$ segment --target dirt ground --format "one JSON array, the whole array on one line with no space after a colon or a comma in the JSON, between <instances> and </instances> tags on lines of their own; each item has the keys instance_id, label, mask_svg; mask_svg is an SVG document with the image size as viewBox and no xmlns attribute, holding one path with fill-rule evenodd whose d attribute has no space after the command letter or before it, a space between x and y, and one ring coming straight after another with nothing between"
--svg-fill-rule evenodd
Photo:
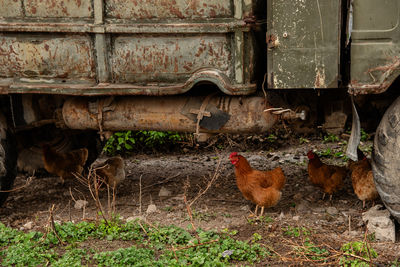
<instances>
[{"instance_id":1,"label":"dirt ground","mask_svg":"<svg viewBox=\"0 0 400 267\"><path fill-rule=\"evenodd\" d=\"M296 245L304 244L304 238L292 236L284 233L289 229L305 227L315 245L337 252L344 243L364 240L365 228L361 218L362 204L353 192L349 177L342 190L334 195L332 201L321 199L322 193L308 182L306 153L311 147L321 151L327 148L337 149L341 146L336 143L324 143L320 140L311 140L311 142L299 145L287 144L276 146L262 146L244 151L234 147L217 150L187 150L181 153L137 154L125 158L126 178L118 188L116 199L116 211L124 221L139 217L152 223L171 224L186 227L190 222L184 200L184 183L189 180L188 201L193 200L215 174L219 176L207 192L196 200L192 207L195 226L205 229L234 229L238 231L238 238L249 241L255 232L260 234L265 245L273 252L273 256L265 260L261 265L309 265L313 263L293 252ZM55 203L54 219L61 222L66 221L94 220L98 218L96 206L87 189L75 181L68 181L63 186L58 178L47 175L42 178L34 178L29 185L11 193L6 203L0 210L0 219L2 223L15 228L27 230L27 223L31 222L33 230L43 230L48 220L48 209ZM253 204L243 198L235 183L234 168L228 160L229 153L235 150L246 157L254 168L267 170L279 166L283 168L287 181L282 193L282 198L278 205L265 211L271 220L258 221L249 216L254 208ZM393 263L399 258L400 244L386 243L371 241L371 245L379 255L375 263L385 265ZM24 185L28 176L20 173L15 183L16 188ZM74 207L76 200L85 200L89 202L85 209L78 209ZM107 193L103 191L101 199L107 209ZM154 204L156 208L155 212L146 212L150 204ZM220 169L216 168L220 160ZM160 192L167 196L159 196ZM329 263L335 265L334 261Z\"/></svg>"}]
</instances>

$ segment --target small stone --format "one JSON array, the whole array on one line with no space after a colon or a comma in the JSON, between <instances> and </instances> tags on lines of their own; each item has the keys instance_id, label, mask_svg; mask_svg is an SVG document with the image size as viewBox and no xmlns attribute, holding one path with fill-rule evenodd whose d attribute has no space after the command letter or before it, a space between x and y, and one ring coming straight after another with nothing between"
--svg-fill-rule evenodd
<instances>
[{"instance_id":1,"label":"small stone","mask_svg":"<svg viewBox=\"0 0 400 267\"><path fill-rule=\"evenodd\" d=\"M147 209L146 213L149 214L157 212L157 208L156 205L152 204L150 204Z\"/></svg>"},{"instance_id":2,"label":"small stone","mask_svg":"<svg viewBox=\"0 0 400 267\"><path fill-rule=\"evenodd\" d=\"M160 197L167 197L171 196L172 192L163 186L162 188L161 186L161 188L158 195Z\"/></svg>"},{"instance_id":3,"label":"small stone","mask_svg":"<svg viewBox=\"0 0 400 267\"><path fill-rule=\"evenodd\" d=\"M27 230L31 230L33 227L33 222L29 221L31 222L28 222L23 225L23 229Z\"/></svg>"},{"instance_id":4,"label":"small stone","mask_svg":"<svg viewBox=\"0 0 400 267\"><path fill-rule=\"evenodd\" d=\"M296 212L300 213L302 212L306 212L310 210L309 206L307 201L304 200L300 202L301 203L296 204L295 208Z\"/></svg>"},{"instance_id":5,"label":"small stone","mask_svg":"<svg viewBox=\"0 0 400 267\"><path fill-rule=\"evenodd\" d=\"M298 221L300 218L300 216L293 216L293 220L296 221Z\"/></svg>"},{"instance_id":6,"label":"small stone","mask_svg":"<svg viewBox=\"0 0 400 267\"><path fill-rule=\"evenodd\" d=\"M318 214L319 213L324 213L325 212L325 208L317 206L316 206L312 208L313 212Z\"/></svg>"},{"instance_id":7,"label":"small stone","mask_svg":"<svg viewBox=\"0 0 400 267\"><path fill-rule=\"evenodd\" d=\"M245 205L241 207L240 210L243 211L248 211L249 210L249 206Z\"/></svg>"},{"instance_id":8,"label":"small stone","mask_svg":"<svg viewBox=\"0 0 400 267\"><path fill-rule=\"evenodd\" d=\"M332 207L328 207L326 210L326 211L328 214L334 216L332 215L337 215L339 213L337 209L338 208Z\"/></svg>"},{"instance_id":9,"label":"small stone","mask_svg":"<svg viewBox=\"0 0 400 267\"><path fill-rule=\"evenodd\" d=\"M82 208L87 207L88 203L88 201L84 200L77 200L75 203L74 208L79 210L80 209L84 209Z\"/></svg>"},{"instance_id":10,"label":"small stone","mask_svg":"<svg viewBox=\"0 0 400 267\"><path fill-rule=\"evenodd\" d=\"M390 241L394 243L396 235L395 232L395 227L394 223L390 218L390 212L386 209L381 210L384 208L380 205L376 205L367 211L362 214L362 219L367 225L368 231L371 233L375 233L376 240L381 241Z\"/></svg>"},{"instance_id":11,"label":"small stone","mask_svg":"<svg viewBox=\"0 0 400 267\"><path fill-rule=\"evenodd\" d=\"M282 211L279 216L279 218L278 216L279 220L281 220L285 218L285 215L283 211Z\"/></svg>"},{"instance_id":12,"label":"small stone","mask_svg":"<svg viewBox=\"0 0 400 267\"><path fill-rule=\"evenodd\" d=\"M189 151L189 149L185 148L183 148L183 152L186 153L190 152Z\"/></svg>"}]
</instances>

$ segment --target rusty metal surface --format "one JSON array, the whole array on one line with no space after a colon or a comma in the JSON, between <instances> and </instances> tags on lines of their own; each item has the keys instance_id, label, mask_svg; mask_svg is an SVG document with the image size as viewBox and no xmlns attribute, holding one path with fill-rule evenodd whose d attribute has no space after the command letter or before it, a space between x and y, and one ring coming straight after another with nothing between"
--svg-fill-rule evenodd
<instances>
[{"instance_id":1,"label":"rusty metal surface","mask_svg":"<svg viewBox=\"0 0 400 267\"><path fill-rule=\"evenodd\" d=\"M181 111L188 108L186 103L192 103L192 101L188 101L187 97L174 97L161 98L147 97L132 97L116 98L102 115L102 122L103 130L160 130L165 131L167 130L185 132L194 132L196 129L196 122L189 117L181 113ZM264 132L273 126L277 119L277 117L268 113L262 112L266 106L264 98L260 97L213 97L209 103L224 112L230 114L230 119L218 130L211 131L200 127L200 132L250 133L259 133ZM90 113L88 100L80 98L71 98L65 102L62 112L64 120L67 126L73 129L99 129L98 115ZM199 108L195 104L192 108Z\"/></svg>"},{"instance_id":2,"label":"rusty metal surface","mask_svg":"<svg viewBox=\"0 0 400 267\"><path fill-rule=\"evenodd\" d=\"M88 18L93 16L93 12L92 1L84 0L23 0L24 9L26 17L54 18Z\"/></svg>"},{"instance_id":3,"label":"rusty metal surface","mask_svg":"<svg viewBox=\"0 0 400 267\"><path fill-rule=\"evenodd\" d=\"M43 80L32 81L29 83L16 81L11 78L0 80L0 94L16 93L21 94L21 93L38 94L42 93L51 94L80 95L91 95L89 96L101 95L171 95L184 93L191 89L196 83L205 82L210 82L218 86L220 90L229 95L244 95L254 93L256 89L256 84L232 84L230 79L223 74L214 69L201 69L195 73L183 83L166 84L161 86L157 84L150 85L128 84L118 84L104 83L96 84L94 81L90 83L86 82L78 83L66 83L59 79L53 79L48 83L44 83Z\"/></svg>"},{"instance_id":4,"label":"rusty metal surface","mask_svg":"<svg viewBox=\"0 0 400 267\"><path fill-rule=\"evenodd\" d=\"M0 31L13 32L55 32L78 33L129 33L133 34L138 33L207 33L223 33L239 31L249 32L252 26L241 20L210 21L183 23L168 23L158 24L156 28L154 23L143 23L127 24L121 23L103 24L101 25L77 21L73 23L65 22L6 22L0 20Z\"/></svg>"},{"instance_id":5,"label":"rusty metal surface","mask_svg":"<svg viewBox=\"0 0 400 267\"><path fill-rule=\"evenodd\" d=\"M262 58L254 55L253 47L255 47L252 29L257 20L254 14L265 14L265 7L261 13L256 7L263 7L262 0L201 0L197 1L181 0L170 1L160 0L129 1L125 0L94 0L90 1L74 0L0 0L0 4L11 7L9 11L2 9L0 15L0 94L17 93L37 93L83 95L164 95L177 94L186 92L199 82L208 82L216 84L224 93L232 95L245 95L255 92L254 69L256 65L255 61Z\"/></svg>"},{"instance_id":6,"label":"rusty metal surface","mask_svg":"<svg viewBox=\"0 0 400 267\"><path fill-rule=\"evenodd\" d=\"M0 0L0 18L5 18L22 17L23 13L22 5L21 4L20 0Z\"/></svg>"},{"instance_id":7,"label":"rusty metal surface","mask_svg":"<svg viewBox=\"0 0 400 267\"><path fill-rule=\"evenodd\" d=\"M336 88L339 74L340 44L339 38L340 34L341 1L323 0L297 0L293 1L281 0L268 0L268 30L267 34L268 56L268 87L272 89L313 88Z\"/></svg>"},{"instance_id":8,"label":"rusty metal surface","mask_svg":"<svg viewBox=\"0 0 400 267\"><path fill-rule=\"evenodd\" d=\"M88 36L60 36L57 38L45 36L26 36L0 35L0 77L37 78L46 78L81 79L93 79L95 76L94 63L91 40Z\"/></svg>"},{"instance_id":9,"label":"rusty metal surface","mask_svg":"<svg viewBox=\"0 0 400 267\"><path fill-rule=\"evenodd\" d=\"M114 52L111 59L113 77L114 81L123 83L130 82L130 83L150 81L181 82L190 77L192 73L201 68L214 68L231 78L232 72L231 64L232 56L229 46L229 36L223 35L187 36L164 36L142 35L137 35L133 37L118 37L113 41Z\"/></svg>"},{"instance_id":10,"label":"rusty metal surface","mask_svg":"<svg viewBox=\"0 0 400 267\"><path fill-rule=\"evenodd\" d=\"M233 1L229 0L198 0L194 1L190 0L142 0L138 1L134 0L108 0L106 3L106 16L109 17L121 19L137 20L160 19L197 19L229 17L232 17L233 13Z\"/></svg>"},{"instance_id":11,"label":"rusty metal surface","mask_svg":"<svg viewBox=\"0 0 400 267\"><path fill-rule=\"evenodd\" d=\"M356 94L377 94L386 91L393 82L400 74L400 60L399 56L400 52L400 2L396 0L384 0L378 6L374 0L353 0L353 11L354 15L353 24L351 50L351 81L349 93Z\"/></svg>"}]
</instances>

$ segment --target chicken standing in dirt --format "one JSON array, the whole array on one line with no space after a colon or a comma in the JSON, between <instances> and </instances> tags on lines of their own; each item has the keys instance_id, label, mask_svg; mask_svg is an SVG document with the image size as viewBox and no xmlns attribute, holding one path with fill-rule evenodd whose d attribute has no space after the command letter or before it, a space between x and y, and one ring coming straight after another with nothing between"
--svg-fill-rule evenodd
<instances>
[{"instance_id":1,"label":"chicken standing in dirt","mask_svg":"<svg viewBox=\"0 0 400 267\"><path fill-rule=\"evenodd\" d=\"M97 162L93 163L92 166L93 171L97 177L99 179L103 182L110 186L111 188L115 189L115 187L125 179L124 161L121 156L116 156L108 159L101 163Z\"/></svg>"},{"instance_id":2,"label":"chicken standing in dirt","mask_svg":"<svg viewBox=\"0 0 400 267\"><path fill-rule=\"evenodd\" d=\"M343 184L343 180L347 173L346 168L327 164L323 163L318 156L314 152L310 151L307 154L308 160L309 158L308 169L309 179L311 183L321 188L324 193L322 199L324 199L325 195L328 194L330 195L330 200L332 200L332 194L337 191L341 188Z\"/></svg>"},{"instance_id":3,"label":"chicken standing in dirt","mask_svg":"<svg viewBox=\"0 0 400 267\"><path fill-rule=\"evenodd\" d=\"M258 207L261 207L261 211L260 216L262 216L264 212L264 208L275 206L281 198L281 191L285 183L285 176L281 168L279 167L269 171L261 171L253 169L245 158L236 152L230 153L230 161L235 167L236 182L239 189L245 198L256 204L255 215L257 215Z\"/></svg>"},{"instance_id":4,"label":"chicken standing in dirt","mask_svg":"<svg viewBox=\"0 0 400 267\"><path fill-rule=\"evenodd\" d=\"M61 178L62 183L64 183L64 179L68 178L72 178L76 175L80 175L84 168L85 163L88 157L88 150L85 148L83 148L64 153L58 152L49 145L43 145L43 159L44 167L49 173L57 175Z\"/></svg>"},{"instance_id":5,"label":"chicken standing in dirt","mask_svg":"<svg viewBox=\"0 0 400 267\"><path fill-rule=\"evenodd\" d=\"M365 202L374 200L378 197L378 193L373 179L373 174L370 162L366 157L361 151L362 150L357 149L358 156L359 160L354 162L350 160L348 166L351 172L351 176L353 188L355 193L359 199L363 202L363 208L365 208Z\"/></svg>"}]
</instances>

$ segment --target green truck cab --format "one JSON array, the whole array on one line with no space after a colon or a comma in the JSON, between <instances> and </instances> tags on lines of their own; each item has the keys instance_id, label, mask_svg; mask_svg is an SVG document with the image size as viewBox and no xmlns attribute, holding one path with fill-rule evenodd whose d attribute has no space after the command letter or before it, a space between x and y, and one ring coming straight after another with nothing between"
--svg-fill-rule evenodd
<instances>
[{"instance_id":1,"label":"green truck cab","mask_svg":"<svg viewBox=\"0 0 400 267\"><path fill-rule=\"evenodd\" d=\"M368 103L378 100L393 104L383 117L375 136L373 159L374 177L380 196L395 218L400 219L400 179L396 172L399 161L400 102L393 99L398 95L395 89L400 72L399 45L399 13L400 1L346 0L267 0L178 0L174 1L156 0L137 1L123 0L105 0L82 1L0 0L0 161L0 190L6 191L11 188L15 177L17 156L15 136L48 125L54 125L57 129L90 130L98 131L102 135L108 131L129 130L150 130L194 132L199 139L205 134L224 133L266 133L278 120L299 121L313 129L322 116L324 129L333 131L342 129L351 112L344 105L351 95L362 113L364 108L359 99L368 96ZM359 140L360 122L354 106L353 111L353 130L348 153L352 156ZM8 192L1 192L0 203L5 201Z\"/></svg>"}]
</instances>

